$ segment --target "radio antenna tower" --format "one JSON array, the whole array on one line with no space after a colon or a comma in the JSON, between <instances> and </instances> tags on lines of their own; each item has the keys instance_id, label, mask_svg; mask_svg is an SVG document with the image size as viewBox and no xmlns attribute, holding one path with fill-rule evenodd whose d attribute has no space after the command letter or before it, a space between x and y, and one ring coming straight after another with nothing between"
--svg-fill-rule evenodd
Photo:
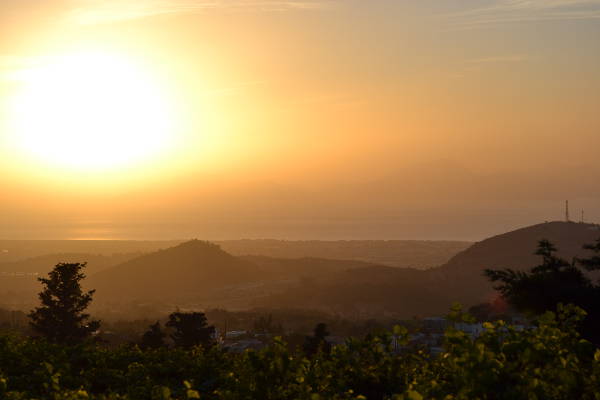
<instances>
[{"instance_id":1,"label":"radio antenna tower","mask_svg":"<svg viewBox=\"0 0 600 400\"><path fill-rule=\"evenodd\" d=\"M584 211L582 208L581 213L581 223L584 223Z\"/></svg>"},{"instance_id":2,"label":"radio antenna tower","mask_svg":"<svg viewBox=\"0 0 600 400\"><path fill-rule=\"evenodd\" d=\"M565 218L566 222L570 222L569 209L569 202L570 201L566 200L565 214Z\"/></svg>"}]
</instances>

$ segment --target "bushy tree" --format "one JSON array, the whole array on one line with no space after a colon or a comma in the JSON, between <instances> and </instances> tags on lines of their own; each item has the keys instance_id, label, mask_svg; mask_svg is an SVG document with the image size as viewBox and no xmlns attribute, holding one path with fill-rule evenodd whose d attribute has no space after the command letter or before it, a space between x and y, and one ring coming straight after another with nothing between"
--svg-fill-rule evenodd
<instances>
[{"instance_id":1,"label":"bushy tree","mask_svg":"<svg viewBox=\"0 0 600 400\"><path fill-rule=\"evenodd\" d=\"M600 270L600 237L596 242L592 244L588 244L584 245L584 249L592 251L594 253L588 258L581 258L576 260L588 271L593 271Z\"/></svg>"},{"instance_id":2,"label":"bushy tree","mask_svg":"<svg viewBox=\"0 0 600 400\"><path fill-rule=\"evenodd\" d=\"M165 346L164 340L166 336L166 334L161 328L160 322L158 320L156 323L149 326L149 330L145 332L142 336L141 343L142 348L151 348L156 349Z\"/></svg>"},{"instance_id":3,"label":"bushy tree","mask_svg":"<svg viewBox=\"0 0 600 400\"><path fill-rule=\"evenodd\" d=\"M178 348L146 351L130 346L108 348L88 344L73 346L49 343L11 335L0 335L0 399L13 400L45 399L64 400L111 400L182 399L236 400L247 399L276 400L287 399L310 400L322 399L343 400L417 400L421 399L540 400L597 400L600 392L600 350L581 338L576 329L585 312L573 306L559 306L556 313L550 311L539 317L537 327L521 330L499 321L484 324L484 332L476 338L450 327L444 336L442 352L435 357L410 347L408 331L400 326L383 335L370 335L364 339L352 338L332 349L330 354L318 353L308 359L293 351L278 339L264 349L246 351L240 354L226 352L216 347L206 351ZM471 320L457 307L448 317L455 321ZM398 343L403 347L399 353L396 348Z\"/></svg>"},{"instance_id":4,"label":"bushy tree","mask_svg":"<svg viewBox=\"0 0 600 400\"><path fill-rule=\"evenodd\" d=\"M100 328L100 322L96 320L89 320L90 315L84 312L91 302L94 290L84 292L79 282L86 277L81 271L87 263L58 263L48 275L48 278L37 278L45 288L38 294L42 305L30 312L31 325L34 331L51 341L69 343L82 341Z\"/></svg>"},{"instance_id":5,"label":"bushy tree","mask_svg":"<svg viewBox=\"0 0 600 400\"><path fill-rule=\"evenodd\" d=\"M547 311L555 310L559 303L578 305L589 313L581 325L581 331L586 338L597 343L600 342L600 287L594 285L577 264L588 265L588 269L592 268L595 259L590 259L583 264L581 260L570 262L556 256L556 247L547 240L540 240L536 254L542 257L542 263L532 268L529 272L515 271L511 269L495 270L485 270L485 275L493 282L500 282L495 287L510 304L520 311L533 315L539 315ZM587 245L583 247L595 249L593 246Z\"/></svg>"},{"instance_id":6,"label":"bushy tree","mask_svg":"<svg viewBox=\"0 0 600 400\"><path fill-rule=\"evenodd\" d=\"M283 333L283 327L280 323L276 324L273 319L272 314L267 315L269 316L260 316L258 319L254 321L254 329L255 333L264 334L279 334Z\"/></svg>"},{"instance_id":7,"label":"bushy tree","mask_svg":"<svg viewBox=\"0 0 600 400\"><path fill-rule=\"evenodd\" d=\"M174 312L169 315L169 319L165 326L174 329L171 336L176 346L187 348L200 345L206 348L210 347L215 343L214 336L215 330L214 326L209 326L206 317L204 313L196 312L182 313L184 312Z\"/></svg>"},{"instance_id":8,"label":"bushy tree","mask_svg":"<svg viewBox=\"0 0 600 400\"><path fill-rule=\"evenodd\" d=\"M313 336L307 336L303 347L305 354L310 357L316 354L321 351L328 354L331 350L331 344L326 341L326 337L331 334L327 331L327 327L325 323L320 323L316 325L314 331Z\"/></svg>"}]
</instances>

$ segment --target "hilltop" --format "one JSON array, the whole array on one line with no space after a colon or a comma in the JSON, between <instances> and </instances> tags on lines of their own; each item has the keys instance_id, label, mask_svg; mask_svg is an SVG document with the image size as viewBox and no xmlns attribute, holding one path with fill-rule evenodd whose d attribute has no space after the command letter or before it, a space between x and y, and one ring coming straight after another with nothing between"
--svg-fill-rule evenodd
<instances>
[{"instance_id":1,"label":"hilltop","mask_svg":"<svg viewBox=\"0 0 600 400\"><path fill-rule=\"evenodd\" d=\"M456 241L396 240L339 240L335 241L307 240L293 241L268 239L247 240L231 240L214 242L221 246L225 251L237 256L264 256L273 258L290 259L312 258L361 261L367 263L394 267L424 269L437 267L445 263L453 256L471 246L472 242Z\"/></svg>"},{"instance_id":2,"label":"hilltop","mask_svg":"<svg viewBox=\"0 0 600 400\"><path fill-rule=\"evenodd\" d=\"M534 254L538 243L542 239L546 239L553 243L558 249L557 255L569 261L576 257L586 256L587 252L581 248L584 244L593 242L600 237L600 225L580 223L555 221L534 225L492 237L477 243L453 257L445 264L430 272L447 283L447 290L456 294L457 299L468 304L473 302L486 300L495 294L488 281L482 274L484 269L496 269L509 268L517 270L526 270L540 263L540 258Z\"/></svg>"},{"instance_id":3,"label":"hilltop","mask_svg":"<svg viewBox=\"0 0 600 400\"><path fill-rule=\"evenodd\" d=\"M269 299L268 305L281 304L298 307L297 299L303 299L304 306L325 309L330 311L372 315L391 313L406 317L417 315L437 315L445 313L453 302L458 301L467 307L490 300L497 296L491 284L482 274L485 269L513 268L519 270L529 269L541 261L534 254L539 240L548 239L558 247L560 256L570 260L574 257L587 255L582 245L594 242L600 235L599 225L561 222L551 222L527 227L485 239L454 256L445 265L425 271L402 268L383 268L379 266L371 266L340 272L324 279L311 286L299 285L292 290Z\"/></svg>"},{"instance_id":4,"label":"hilltop","mask_svg":"<svg viewBox=\"0 0 600 400\"><path fill-rule=\"evenodd\" d=\"M97 290L95 304L104 307L111 304L153 304L163 308L175 305L194 307L217 307L233 309L249 309L255 307L311 309L349 315L374 317L388 315L403 317L438 315L445 313L453 302L458 301L467 306L491 300L497 295L489 281L483 276L484 269L512 268L520 270L534 267L540 260L533 254L540 239L548 239L558 247L560 256L569 260L576 256L586 256L582 246L600 237L599 225L559 222L551 222L531 226L494 236L476 243L455 255L440 267L424 270L397 267L352 259L346 260L313 257L281 258L254 255L240 256L232 255L217 244L196 240L181 243L169 248L140 255L100 256L91 259L85 286ZM39 286L33 275L14 277L0 277L6 296L13 296L8 290L25 290L31 301L35 301L35 293ZM58 255L41 257L24 262L3 264L15 270L23 270L23 265L42 267L46 260L50 266ZM70 255L70 260L84 255Z\"/></svg>"},{"instance_id":5,"label":"hilltop","mask_svg":"<svg viewBox=\"0 0 600 400\"><path fill-rule=\"evenodd\" d=\"M110 298L147 299L163 299L184 298L200 294L204 291L218 287L243 283L254 280L260 272L260 268L249 262L233 256L225 252L217 245L207 242L196 240L192 240L167 249L161 250L141 256L93 275L86 284L90 287L97 289L97 296L102 299Z\"/></svg>"}]
</instances>

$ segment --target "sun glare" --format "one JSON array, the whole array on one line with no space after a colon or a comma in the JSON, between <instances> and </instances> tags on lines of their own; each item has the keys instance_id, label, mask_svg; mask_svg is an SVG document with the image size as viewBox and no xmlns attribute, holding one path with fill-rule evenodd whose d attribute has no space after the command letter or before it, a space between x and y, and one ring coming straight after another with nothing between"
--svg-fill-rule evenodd
<instances>
[{"instance_id":1,"label":"sun glare","mask_svg":"<svg viewBox=\"0 0 600 400\"><path fill-rule=\"evenodd\" d=\"M118 168L148 160L159 155L171 144L174 126L171 108L160 86L145 70L125 57L100 53L78 53L50 59L38 66L22 71L19 78L22 84L12 103L11 129L14 134L14 143L21 153L44 163L76 169L107 169Z\"/></svg>"}]
</instances>

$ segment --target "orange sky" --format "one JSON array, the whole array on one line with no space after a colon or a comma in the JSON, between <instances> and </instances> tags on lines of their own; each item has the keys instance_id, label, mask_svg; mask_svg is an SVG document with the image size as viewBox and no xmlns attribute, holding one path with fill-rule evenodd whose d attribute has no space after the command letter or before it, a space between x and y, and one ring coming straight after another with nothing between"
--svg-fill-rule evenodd
<instances>
[{"instance_id":1,"label":"orange sky","mask_svg":"<svg viewBox=\"0 0 600 400\"><path fill-rule=\"evenodd\" d=\"M0 194L1 238L208 238L267 237L290 238L374 238L477 239L522 225L561 218L564 199L570 198L574 216L585 207L587 221L600 221L599 163L597 153L600 143L600 0L397 1L323 0L274 1L132 0L4 0L0 5Z\"/></svg>"}]
</instances>

